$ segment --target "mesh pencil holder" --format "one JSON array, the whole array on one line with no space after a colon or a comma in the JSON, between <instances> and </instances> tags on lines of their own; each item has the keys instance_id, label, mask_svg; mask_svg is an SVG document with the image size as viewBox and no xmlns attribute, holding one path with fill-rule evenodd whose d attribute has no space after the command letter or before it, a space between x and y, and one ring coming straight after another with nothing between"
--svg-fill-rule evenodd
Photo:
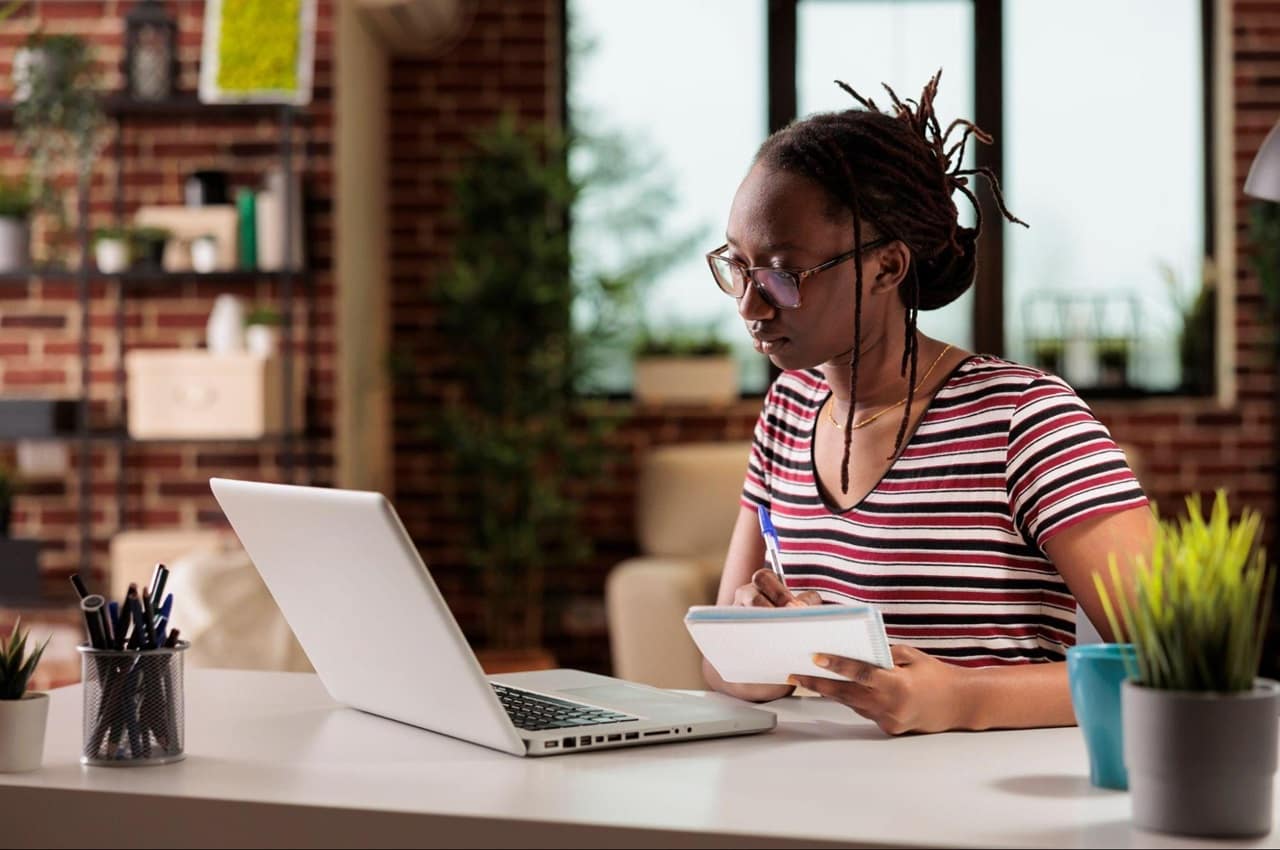
<instances>
[{"instance_id":1,"label":"mesh pencil holder","mask_svg":"<svg viewBox=\"0 0 1280 850\"><path fill-rule=\"evenodd\" d=\"M118 766L138 766L163 764L181 760L184 756L183 655L189 643L179 640L175 647L150 650L103 650L81 645L83 693L83 743L81 763L89 765Z\"/></svg>"}]
</instances>

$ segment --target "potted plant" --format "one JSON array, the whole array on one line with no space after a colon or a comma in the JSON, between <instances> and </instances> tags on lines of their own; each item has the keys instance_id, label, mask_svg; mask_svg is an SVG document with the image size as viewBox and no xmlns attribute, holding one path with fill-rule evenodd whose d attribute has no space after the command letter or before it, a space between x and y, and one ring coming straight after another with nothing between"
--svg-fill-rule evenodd
<instances>
[{"instance_id":1,"label":"potted plant","mask_svg":"<svg viewBox=\"0 0 1280 850\"><path fill-rule=\"evenodd\" d=\"M1035 367L1051 374L1060 375L1063 369L1063 359L1065 351L1065 344L1063 339L1059 337L1046 337L1034 340L1031 345L1032 353L1032 362Z\"/></svg>"},{"instance_id":2,"label":"potted plant","mask_svg":"<svg viewBox=\"0 0 1280 850\"><path fill-rule=\"evenodd\" d=\"M453 184L457 231L450 261L434 282L433 295L439 305L438 346L457 353L439 390L444 402L432 411L428 434L448 447L447 455L457 471L449 498L473 522L465 555L483 586L484 647L479 655L486 669L496 669L495 659L520 654L517 664L527 669L552 663L543 645L547 568L563 570L589 553L570 488L597 470L602 428L599 420L585 415L574 389L594 329L575 329L570 313L577 297L605 304L614 292L596 276L577 285L571 272L568 217L578 186L568 169L565 142L550 130L520 126L507 114L493 127L474 136Z\"/></svg>"},{"instance_id":3,"label":"potted plant","mask_svg":"<svg viewBox=\"0 0 1280 850\"><path fill-rule=\"evenodd\" d=\"M677 329L665 334L656 334L644 329L635 351L635 374L633 394L637 402L654 404L669 403L683 403L726 404L739 398L738 370L729 345L712 330L701 332Z\"/></svg>"},{"instance_id":4,"label":"potted plant","mask_svg":"<svg viewBox=\"0 0 1280 850\"><path fill-rule=\"evenodd\" d=\"M1099 368L1099 386L1109 388L1121 388L1128 385L1128 370L1130 354L1130 341L1124 338L1104 338L1097 341L1097 353Z\"/></svg>"},{"instance_id":5,"label":"potted plant","mask_svg":"<svg viewBox=\"0 0 1280 850\"><path fill-rule=\"evenodd\" d=\"M163 267L165 247L172 234L168 229L150 226L130 227L128 236L130 247L130 252L134 267L147 271L160 271Z\"/></svg>"},{"instance_id":6,"label":"potted plant","mask_svg":"<svg viewBox=\"0 0 1280 850\"><path fill-rule=\"evenodd\" d=\"M0 272L11 272L23 270L30 265L30 217L34 207L34 201L30 189L19 180L0 177Z\"/></svg>"},{"instance_id":7,"label":"potted plant","mask_svg":"<svg viewBox=\"0 0 1280 850\"><path fill-rule=\"evenodd\" d=\"M93 246L95 263L99 271L105 274L117 274L126 270L130 263L130 245L126 228L99 228L94 231L94 241Z\"/></svg>"},{"instance_id":8,"label":"potted plant","mask_svg":"<svg viewBox=\"0 0 1280 850\"><path fill-rule=\"evenodd\" d=\"M1126 592L1113 557L1110 588L1095 574L1103 606L1115 634L1133 643L1135 664L1122 688L1123 737L1135 825L1145 829L1204 836L1265 835L1273 826L1273 780L1277 765L1277 714L1280 709L1280 683L1257 677L1274 584L1258 541L1262 520L1247 508L1239 520L1231 519L1226 494L1219 490L1207 521L1195 496L1188 498L1186 520L1159 522L1150 558L1139 558L1132 593Z\"/></svg>"},{"instance_id":9,"label":"potted plant","mask_svg":"<svg viewBox=\"0 0 1280 850\"><path fill-rule=\"evenodd\" d=\"M20 146L29 154L32 185L37 188L36 208L53 216L50 234L51 247L54 251L71 249L75 237L69 225L63 202L63 192L49 179L62 162L68 162L74 170L79 199L86 199L93 164L101 141L99 132L104 120L99 101L96 70L91 49L85 39L69 34L47 35L38 31L27 37L23 57L15 59L15 88L18 94L14 115Z\"/></svg>"},{"instance_id":10,"label":"potted plant","mask_svg":"<svg viewBox=\"0 0 1280 850\"><path fill-rule=\"evenodd\" d=\"M250 353L266 356L273 355L278 349L278 329L282 319L280 312L271 306L259 305L250 311L245 320L245 340L247 349Z\"/></svg>"},{"instance_id":11,"label":"potted plant","mask_svg":"<svg viewBox=\"0 0 1280 850\"><path fill-rule=\"evenodd\" d=\"M1213 392L1215 375L1216 303L1216 271L1211 261L1205 260L1199 285L1193 292L1185 293L1174 268L1166 263L1160 263L1160 271L1168 286L1172 305L1178 316L1177 340L1182 389L1190 394L1205 395Z\"/></svg>"},{"instance_id":12,"label":"potted plant","mask_svg":"<svg viewBox=\"0 0 1280 850\"><path fill-rule=\"evenodd\" d=\"M28 654L28 632L22 629L20 621L15 623L7 644L0 644L0 772L30 771L41 767L49 702L47 694L27 691L27 686L48 643L48 639Z\"/></svg>"}]
</instances>

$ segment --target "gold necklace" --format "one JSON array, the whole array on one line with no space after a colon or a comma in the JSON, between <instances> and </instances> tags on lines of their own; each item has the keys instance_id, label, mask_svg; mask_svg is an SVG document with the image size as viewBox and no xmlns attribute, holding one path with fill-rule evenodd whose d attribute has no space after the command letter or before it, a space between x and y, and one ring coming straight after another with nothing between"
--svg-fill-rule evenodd
<instances>
[{"instance_id":1,"label":"gold necklace","mask_svg":"<svg viewBox=\"0 0 1280 850\"><path fill-rule=\"evenodd\" d=\"M853 423L852 430L860 429L869 425L888 412L904 405L907 400L907 396L899 401L886 407L862 421ZM925 374L916 384L916 390L926 383L928 379L945 355L954 347L949 343L935 359ZM825 406L829 421L837 427L841 426L836 418L834 412L834 405L835 397L833 392Z\"/></svg>"}]
</instances>

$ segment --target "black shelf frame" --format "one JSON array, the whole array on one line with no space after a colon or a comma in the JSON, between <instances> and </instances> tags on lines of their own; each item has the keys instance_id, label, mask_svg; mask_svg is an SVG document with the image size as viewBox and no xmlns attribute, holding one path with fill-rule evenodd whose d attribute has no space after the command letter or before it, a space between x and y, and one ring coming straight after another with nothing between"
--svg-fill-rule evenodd
<instances>
[{"instance_id":1,"label":"black shelf frame","mask_svg":"<svg viewBox=\"0 0 1280 850\"><path fill-rule=\"evenodd\" d=\"M289 268L277 271L242 269L210 273L133 270L107 275L92 267L88 225L89 197L87 186L78 189L78 241L82 255L80 268L40 268L0 274L0 290L28 287L37 280L76 284L80 322L79 355L81 376L76 433L69 438L78 442L80 572L91 572L93 549L92 508L92 450L95 444L114 443L117 455L116 493L118 505L117 531L125 529L127 520L127 454L130 446L199 444L280 445L283 479L293 484L299 470L296 442L308 439L308 399L304 398L302 420L295 428L292 399L295 376L294 299L298 293L307 298L307 334L303 342L305 362L314 363L314 307L308 270ZM127 418L124 359L126 344L125 301L130 292L189 281L227 285L264 280L276 282L281 315L280 352L283 362L282 393L284 397L281 433L255 438L226 438L134 439L122 427ZM285 179L283 256L293 257L295 196L294 160L302 156L301 175L306 173L306 145L294 151L294 128L308 126L307 114L292 105L251 103L206 104L190 92L164 100L151 102L137 101L115 93L102 96L103 113L114 122L115 197L114 210L117 225L125 221L123 174L125 161L123 140L128 125L187 120L239 122L273 120L279 127L278 153ZM120 429L91 429L89 423L91 306L92 284L103 280L114 283L116 359L115 389L122 423ZM16 104L0 101L0 127L13 127ZM312 452L302 452L309 477L313 475Z\"/></svg>"}]
</instances>

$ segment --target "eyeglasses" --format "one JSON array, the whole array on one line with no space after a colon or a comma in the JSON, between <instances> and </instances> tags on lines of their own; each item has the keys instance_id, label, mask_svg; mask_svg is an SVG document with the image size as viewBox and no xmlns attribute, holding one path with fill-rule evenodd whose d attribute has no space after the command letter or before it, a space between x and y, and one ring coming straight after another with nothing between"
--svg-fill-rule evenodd
<instances>
[{"instance_id":1,"label":"eyeglasses","mask_svg":"<svg viewBox=\"0 0 1280 850\"><path fill-rule=\"evenodd\" d=\"M856 248L812 268L801 270L770 267L749 267L740 261L724 256L722 252L728 248L728 243L705 255L718 287L727 294L739 299L746 295L749 280L755 285L757 293L769 304L778 309L795 309L801 306L800 283L808 277L835 266L855 256ZM866 251L888 243L893 240L887 236L863 244L861 250Z\"/></svg>"}]
</instances>

